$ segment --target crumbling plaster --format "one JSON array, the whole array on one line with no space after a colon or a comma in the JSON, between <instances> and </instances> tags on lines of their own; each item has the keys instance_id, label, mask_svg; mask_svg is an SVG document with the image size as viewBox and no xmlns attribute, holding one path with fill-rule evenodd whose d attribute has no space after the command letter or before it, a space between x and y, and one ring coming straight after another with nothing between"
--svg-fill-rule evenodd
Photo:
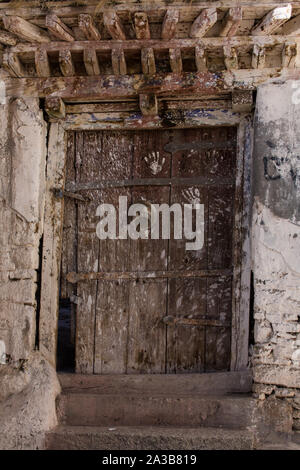
<instances>
[{"instance_id":1,"label":"crumbling plaster","mask_svg":"<svg viewBox=\"0 0 300 470\"><path fill-rule=\"evenodd\" d=\"M253 163L253 189L254 195L252 233L252 264L254 276L254 295L255 343L252 360L254 377L254 392L261 400L273 394L290 401L293 407L294 429L300 429L300 123L300 105L297 98L300 88L300 82L288 81L284 83L266 84L259 88L257 98L255 124L255 137Z\"/></svg>"}]
</instances>

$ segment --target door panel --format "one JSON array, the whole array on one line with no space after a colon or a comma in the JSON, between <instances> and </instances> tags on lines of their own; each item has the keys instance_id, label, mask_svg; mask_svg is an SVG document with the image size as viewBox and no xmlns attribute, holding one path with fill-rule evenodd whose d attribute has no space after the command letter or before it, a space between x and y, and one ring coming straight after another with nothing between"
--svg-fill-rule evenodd
<instances>
[{"instance_id":1,"label":"door panel","mask_svg":"<svg viewBox=\"0 0 300 470\"><path fill-rule=\"evenodd\" d=\"M66 186L85 198L86 203L71 198L66 200L63 245L61 296L77 295L76 316L76 371L82 373L112 374L163 373L193 373L209 371L229 370L231 345L233 230L235 211L236 128L205 128L197 129L124 132L106 131L69 133ZM151 213L150 204L183 204L199 203L204 204L205 227L203 248L197 251L186 251L187 240L159 239L98 240L95 229L100 218L95 214L100 203L114 204L118 218L119 196L127 196L128 204L144 204ZM67 273L73 271L85 275L85 280L79 281L75 287L65 280ZM103 279L102 272L110 275L110 279ZM174 228L171 217L171 235ZM131 223L129 215L126 222Z\"/></svg>"}]
</instances>

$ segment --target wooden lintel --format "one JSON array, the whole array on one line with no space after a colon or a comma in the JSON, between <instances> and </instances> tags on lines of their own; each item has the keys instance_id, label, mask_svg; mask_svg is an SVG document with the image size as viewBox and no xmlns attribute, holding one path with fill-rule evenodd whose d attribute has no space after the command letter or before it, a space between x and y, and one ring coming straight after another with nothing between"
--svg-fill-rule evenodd
<instances>
[{"instance_id":1,"label":"wooden lintel","mask_svg":"<svg viewBox=\"0 0 300 470\"><path fill-rule=\"evenodd\" d=\"M39 77L47 77L51 76L51 72L50 67L48 55L46 50L42 49L37 49L35 53L35 65L38 78Z\"/></svg>"},{"instance_id":2,"label":"wooden lintel","mask_svg":"<svg viewBox=\"0 0 300 470\"><path fill-rule=\"evenodd\" d=\"M94 21L91 15L87 14L80 14L78 18L78 25L80 29L88 40L91 40L96 41L101 39L101 37L100 33L98 29L95 25Z\"/></svg>"},{"instance_id":3,"label":"wooden lintel","mask_svg":"<svg viewBox=\"0 0 300 470\"><path fill-rule=\"evenodd\" d=\"M18 41L16 36L13 34L9 32L2 30L0 30L0 43L9 46L14 46L16 45Z\"/></svg>"},{"instance_id":4,"label":"wooden lintel","mask_svg":"<svg viewBox=\"0 0 300 470\"><path fill-rule=\"evenodd\" d=\"M141 50L141 58L142 70L145 75L154 75L156 72L156 68L154 52L152 48L145 48Z\"/></svg>"},{"instance_id":5,"label":"wooden lintel","mask_svg":"<svg viewBox=\"0 0 300 470\"><path fill-rule=\"evenodd\" d=\"M72 30L65 25L60 19L60 18L53 14L50 14L46 16L46 26L51 33L57 38L63 41L72 42L74 41L74 38Z\"/></svg>"},{"instance_id":6,"label":"wooden lintel","mask_svg":"<svg viewBox=\"0 0 300 470\"><path fill-rule=\"evenodd\" d=\"M126 75L127 73L127 66L125 57L124 50L120 49L112 49L111 55L113 72L115 76L122 75Z\"/></svg>"},{"instance_id":7,"label":"wooden lintel","mask_svg":"<svg viewBox=\"0 0 300 470\"><path fill-rule=\"evenodd\" d=\"M109 10L104 12L103 17L104 24L107 30L113 39L125 41L126 39L126 35L122 24L120 19L117 14L114 10Z\"/></svg>"},{"instance_id":8,"label":"wooden lintel","mask_svg":"<svg viewBox=\"0 0 300 470\"><path fill-rule=\"evenodd\" d=\"M289 68L293 68L296 66L296 62L298 54L298 45L296 44L287 44L283 46L282 57L282 66L285 67Z\"/></svg>"},{"instance_id":9,"label":"wooden lintel","mask_svg":"<svg viewBox=\"0 0 300 470\"><path fill-rule=\"evenodd\" d=\"M253 48L252 57L252 67L255 69L263 69L265 66L266 59L265 48L257 45L256 44Z\"/></svg>"},{"instance_id":10,"label":"wooden lintel","mask_svg":"<svg viewBox=\"0 0 300 470\"><path fill-rule=\"evenodd\" d=\"M239 67L238 56L236 49L236 48L229 46L224 46L223 50L224 52L224 57L225 65L227 70L231 70L235 69L236 71Z\"/></svg>"},{"instance_id":11,"label":"wooden lintel","mask_svg":"<svg viewBox=\"0 0 300 470\"><path fill-rule=\"evenodd\" d=\"M140 109L143 115L148 116L156 116L158 113L158 103L157 96L154 94L140 94L139 97L139 101Z\"/></svg>"},{"instance_id":12,"label":"wooden lintel","mask_svg":"<svg viewBox=\"0 0 300 470\"><path fill-rule=\"evenodd\" d=\"M291 4L287 4L276 8L267 14L259 24L255 26L252 30L252 35L258 36L262 36L272 34L281 26L291 18L292 8Z\"/></svg>"},{"instance_id":13,"label":"wooden lintel","mask_svg":"<svg viewBox=\"0 0 300 470\"><path fill-rule=\"evenodd\" d=\"M233 8L230 8L223 20L222 23L220 35L222 37L230 37L235 36L241 23L243 18L243 11L241 7L237 7Z\"/></svg>"},{"instance_id":14,"label":"wooden lintel","mask_svg":"<svg viewBox=\"0 0 300 470\"><path fill-rule=\"evenodd\" d=\"M196 46L195 49L195 59L197 70L198 72L202 72L207 71L207 59L206 55L205 50L204 48L200 46Z\"/></svg>"},{"instance_id":15,"label":"wooden lintel","mask_svg":"<svg viewBox=\"0 0 300 470\"><path fill-rule=\"evenodd\" d=\"M29 75L25 69L19 58L16 54L10 52L6 52L3 56L3 61L2 65L4 69L8 71L12 77L25 77L29 76Z\"/></svg>"},{"instance_id":16,"label":"wooden lintel","mask_svg":"<svg viewBox=\"0 0 300 470\"><path fill-rule=\"evenodd\" d=\"M58 97L48 96L47 96L45 100L45 109L50 118L61 119L65 118L66 113L65 106L65 105L62 99Z\"/></svg>"},{"instance_id":17,"label":"wooden lintel","mask_svg":"<svg viewBox=\"0 0 300 470\"><path fill-rule=\"evenodd\" d=\"M171 70L174 73L180 74L181 73L183 69L182 62L181 50L179 49L169 49L170 64Z\"/></svg>"},{"instance_id":18,"label":"wooden lintel","mask_svg":"<svg viewBox=\"0 0 300 470\"><path fill-rule=\"evenodd\" d=\"M147 14L143 12L136 12L134 16L134 20L136 36L137 39L150 39L151 36L150 31L149 25L148 18Z\"/></svg>"},{"instance_id":19,"label":"wooden lintel","mask_svg":"<svg viewBox=\"0 0 300 470\"><path fill-rule=\"evenodd\" d=\"M72 57L70 50L66 49L59 51L59 63L62 75L65 77L71 77L75 76L75 69Z\"/></svg>"},{"instance_id":20,"label":"wooden lintel","mask_svg":"<svg viewBox=\"0 0 300 470\"><path fill-rule=\"evenodd\" d=\"M169 9L168 9L165 14L162 26L161 38L167 40L173 39L176 33L177 23L178 25L180 15L179 10Z\"/></svg>"},{"instance_id":21,"label":"wooden lintel","mask_svg":"<svg viewBox=\"0 0 300 470\"><path fill-rule=\"evenodd\" d=\"M87 74L91 76L96 75L100 75L100 70L98 58L95 50L93 49L85 49L83 54L83 58Z\"/></svg>"},{"instance_id":22,"label":"wooden lintel","mask_svg":"<svg viewBox=\"0 0 300 470\"><path fill-rule=\"evenodd\" d=\"M252 111L253 105L253 92L251 91L247 90L245 91L233 91L232 94L232 108L233 112L244 113L249 113Z\"/></svg>"},{"instance_id":23,"label":"wooden lintel","mask_svg":"<svg viewBox=\"0 0 300 470\"><path fill-rule=\"evenodd\" d=\"M7 96L20 97L25 96L38 97L42 98L50 94L72 102L80 101L123 100L134 98L141 94L154 93L159 97L169 95L175 96L192 95L200 97L221 95L229 93L236 89L254 90L260 85L271 78L286 79L298 79L298 69L288 69L274 68L260 70L248 69L234 70L219 72L184 72L179 76L175 74L157 74L151 77L143 75L132 75L118 76L110 75L72 77L26 78L4 78Z\"/></svg>"},{"instance_id":24,"label":"wooden lintel","mask_svg":"<svg viewBox=\"0 0 300 470\"><path fill-rule=\"evenodd\" d=\"M25 40L31 42L46 43L50 42L50 38L44 30L20 17L16 16L4 16L3 21L5 29Z\"/></svg>"},{"instance_id":25,"label":"wooden lintel","mask_svg":"<svg viewBox=\"0 0 300 470\"><path fill-rule=\"evenodd\" d=\"M196 18L192 25L190 32L190 37L193 38L202 38L212 27L217 21L217 12L216 8L209 8L204 10L203 10L200 15Z\"/></svg>"}]
</instances>

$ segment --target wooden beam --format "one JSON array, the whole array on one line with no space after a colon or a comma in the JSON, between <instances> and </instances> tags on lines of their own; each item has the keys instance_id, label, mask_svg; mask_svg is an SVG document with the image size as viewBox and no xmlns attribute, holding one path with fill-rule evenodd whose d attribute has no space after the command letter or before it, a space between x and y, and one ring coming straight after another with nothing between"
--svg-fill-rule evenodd
<instances>
[{"instance_id":1,"label":"wooden beam","mask_svg":"<svg viewBox=\"0 0 300 470\"><path fill-rule=\"evenodd\" d=\"M16 45L18 41L16 36L13 34L9 32L2 30L0 30L0 43L1 43L8 46L14 46Z\"/></svg>"},{"instance_id":2,"label":"wooden beam","mask_svg":"<svg viewBox=\"0 0 300 470\"><path fill-rule=\"evenodd\" d=\"M3 56L3 61L2 65L4 69L8 71L12 77L28 77L29 75L20 60L17 54L16 54L9 52L5 52Z\"/></svg>"},{"instance_id":3,"label":"wooden beam","mask_svg":"<svg viewBox=\"0 0 300 470\"><path fill-rule=\"evenodd\" d=\"M287 44L283 46L282 57L282 66L288 68L293 68L297 65L296 64L298 53L299 46L296 44Z\"/></svg>"},{"instance_id":4,"label":"wooden beam","mask_svg":"<svg viewBox=\"0 0 300 470\"><path fill-rule=\"evenodd\" d=\"M230 8L223 20L222 23L220 35L222 37L230 37L235 36L241 23L243 18L243 11L241 7L238 7L234 8Z\"/></svg>"},{"instance_id":5,"label":"wooden beam","mask_svg":"<svg viewBox=\"0 0 300 470\"><path fill-rule=\"evenodd\" d=\"M142 114L146 116L154 116L158 115L158 102L157 98L155 94L140 94L139 97L139 103Z\"/></svg>"},{"instance_id":6,"label":"wooden beam","mask_svg":"<svg viewBox=\"0 0 300 470\"><path fill-rule=\"evenodd\" d=\"M234 70L215 73L207 72L196 73L190 72L184 72L179 76L175 74L157 74L150 78L141 74L121 76L108 75L77 77L19 78L4 78L7 96L20 97L25 96L38 97L42 98L48 96L52 89L54 95L71 102L82 101L86 102L98 100L108 101L117 99L124 100L135 98L140 94L154 93L159 97L169 94L183 96L203 97L229 93L236 89L254 90L271 77L281 79L298 79L297 70L272 68L261 70Z\"/></svg>"},{"instance_id":7,"label":"wooden beam","mask_svg":"<svg viewBox=\"0 0 300 470\"><path fill-rule=\"evenodd\" d=\"M252 111L253 105L253 92L251 91L245 90L247 91L233 91L232 94L232 108L233 112L244 113L249 113Z\"/></svg>"},{"instance_id":8,"label":"wooden beam","mask_svg":"<svg viewBox=\"0 0 300 470\"><path fill-rule=\"evenodd\" d=\"M198 72L202 72L207 71L207 59L206 55L205 50L204 48L200 46L196 46L195 49L195 59L197 70Z\"/></svg>"},{"instance_id":9,"label":"wooden beam","mask_svg":"<svg viewBox=\"0 0 300 470\"><path fill-rule=\"evenodd\" d=\"M127 66L125 57L124 50L120 49L113 49L111 53L112 62L112 66L114 75L126 75L127 73Z\"/></svg>"},{"instance_id":10,"label":"wooden beam","mask_svg":"<svg viewBox=\"0 0 300 470\"><path fill-rule=\"evenodd\" d=\"M224 57L225 65L227 70L233 70L231 69L237 70L239 67L238 56L237 52L235 48L230 46L224 46L223 50L224 52Z\"/></svg>"},{"instance_id":11,"label":"wooden beam","mask_svg":"<svg viewBox=\"0 0 300 470\"><path fill-rule=\"evenodd\" d=\"M83 52L84 48L93 47L98 53L109 52L113 49L122 49L129 52L134 51L139 51L144 48L151 48L155 51L165 51L171 48L190 49L200 46L207 50L212 49L219 49L223 47L224 43L229 46L239 48L251 48L256 44L262 47L270 47L279 46L285 44L287 40L286 36L276 35L272 36L265 36L261 37L255 36L245 36L233 37L225 40L220 37L208 37L200 39L195 38L179 39L174 39L162 41L161 39L139 40L128 40L124 43L116 40L86 41L75 41L68 44L68 49L73 52ZM36 44L31 44L20 43L10 48L11 52L21 54L34 53L36 49ZM65 48L66 44L61 42L55 41L42 45L49 53L57 52ZM288 38L290 42L300 43L300 38L292 36Z\"/></svg>"},{"instance_id":12,"label":"wooden beam","mask_svg":"<svg viewBox=\"0 0 300 470\"><path fill-rule=\"evenodd\" d=\"M300 15L298 15L287 22L283 25L282 32L283 35L291 35L296 36L300 35Z\"/></svg>"},{"instance_id":13,"label":"wooden beam","mask_svg":"<svg viewBox=\"0 0 300 470\"><path fill-rule=\"evenodd\" d=\"M87 39L92 41L96 41L101 39L101 37L100 33L98 29L95 25L94 21L91 15L85 14L80 14L78 18L78 25L80 29L84 34Z\"/></svg>"},{"instance_id":14,"label":"wooden beam","mask_svg":"<svg viewBox=\"0 0 300 470\"><path fill-rule=\"evenodd\" d=\"M180 15L179 10L169 9L165 12L164 20L162 25L162 29L161 38L167 40L174 38L174 37L176 33L177 23L178 25Z\"/></svg>"},{"instance_id":15,"label":"wooden beam","mask_svg":"<svg viewBox=\"0 0 300 470\"><path fill-rule=\"evenodd\" d=\"M45 100L45 109L50 118L61 119L65 118L66 114L65 105L62 99L58 97L48 96Z\"/></svg>"},{"instance_id":16,"label":"wooden beam","mask_svg":"<svg viewBox=\"0 0 300 470\"><path fill-rule=\"evenodd\" d=\"M147 14L143 12L136 12L134 16L134 20L136 36L137 39L150 39L151 36L150 31L149 25L148 18Z\"/></svg>"},{"instance_id":17,"label":"wooden beam","mask_svg":"<svg viewBox=\"0 0 300 470\"><path fill-rule=\"evenodd\" d=\"M266 59L265 48L257 45L254 45L252 55L252 68L257 69L263 69L265 66Z\"/></svg>"},{"instance_id":18,"label":"wooden beam","mask_svg":"<svg viewBox=\"0 0 300 470\"><path fill-rule=\"evenodd\" d=\"M291 18L292 8L291 3L283 6L276 8L266 15L260 23L252 29L252 35L259 36L269 35L272 34L281 26Z\"/></svg>"},{"instance_id":19,"label":"wooden beam","mask_svg":"<svg viewBox=\"0 0 300 470\"><path fill-rule=\"evenodd\" d=\"M141 58L142 68L143 74L148 75L154 75L156 72L156 68L154 52L152 48L145 48L141 50Z\"/></svg>"},{"instance_id":20,"label":"wooden beam","mask_svg":"<svg viewBox=\"0 0 300 470\"><path fill-rule=\"evenodd\" d=\"M4 16L3 19L4 26L7 30L21 38L27 41L34 42L43 43L47 43L51 41L49 37L44 30L18 16Z\"/></svg>"},{"instance_id":21,"label":"wooden beam","mask_svg":"<svg viewBox=\"0 0 300 470\"><path fill-rule=\"evenodd\" d=\"M120 19L115 11L109 10L104 12L103 17L104 24L107 30L113 39L125 41L126 39L126 35L122 24Z\"/></svg>"},{"instance_id":22,"label":"wooden beam","mask_svg":"<svg viewBox=\"0 0 300 470\"><path fill-rule=\"evenodd\" d=\"M72 30L65 25L60 19L60 18L53 14L50 14L46 16L46 26L51 33L57 38L63 41L72 42L74 41L74 38Z\"/></svg>"},{"instance_id":23,"label":"wooden beam","mask_svg":"<svg viewBox=\"0 0 300 470\"><path fill-rule=\"evenodd\" d=\"M190 32L190 37L193 38L201 38L205 36L205 35L212 27L217 21L217 12L216 8L210 8L202 11L200 15L196 18L192 25Z\"/></svg>"},{"instance_id":24,"label":"wooden beam","mask_svg":"<svg viewBox=\"0 0 300 470\"><path fill-rule=\"evenodd\" d=\"M181 73L183 69L182 62L181 50L179 49L169 49L170 64L171 70L174 73L180 74Z\"/></svg>"},{"instance_id":25,"label":"wooden beam","mask_svg":"<svg viewBox=\"0 0 300 470\"><path fill-rule=\"evenodd\" d=\"M100 75L100 70L98 58L95 50L90 48L84 50L83 57L84 62L87 74L91 76L96 75Z\"/></svg>"},{"instance_id":26,"label":"wooden beam","mask_svg":"<svg viewBox=\"0 0 300 470\"><path fill-rule=\"evenodd\" d=\"M50 67L48 55L46 50L42 49L37 49L35 53L35 62L36 72L38 77L47 77L51 76L51 72Z\"/></svg>"},{"instance_id":27,"label":"wooden beam","mask_svg":"<svg viewBox=\"0 0 300 470\"><path fill-rule=\"evenodd\" d=\"M70 50L66 49L59 51L59 63L62 75L66 77L71 77L75 76L75 69L72 57Z\"/></svg>"}]
</instances>

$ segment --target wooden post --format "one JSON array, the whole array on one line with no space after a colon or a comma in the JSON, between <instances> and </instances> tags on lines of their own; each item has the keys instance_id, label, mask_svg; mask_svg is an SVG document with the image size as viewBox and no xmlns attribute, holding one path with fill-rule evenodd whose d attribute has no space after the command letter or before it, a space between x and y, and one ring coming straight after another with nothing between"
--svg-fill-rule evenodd
<instances>
[{"instance_id":1,"label":"wooden post","mask_svg":"<svg viewBox=\"0 0 300 470\"><path fill-rule=\"evenodd\" d=\"M227 69L227 70L238 69L239 67L238 59L238 55L236 50L234 47L228 46L224 46L223 50L224 50L225 65Z\"/></svg>"},{"instance_id":2,"label":"wooden post","mask_svg":"<svg viewBox=\"0 0 300 470\"><path fill-rule=\"evenodd\" d=\"M176 33L176 28L179 21L179 10L168 9L165 15L163 23L162 28L161 38L167 40L174 38L174 37Z\"/></svg>"},{"instance_id":3,"label":"wooden post","mask_svg":"<svg viewBox=\"0 0 300 470\"><path fill-rule=\"evenodd\" d=\"M93 49L85 49L84 52L83 57L86 70L87 74L91 76L96 75L100 75L100 69L97 55L95 50Z\"/></svg>"},{"instance_id":4,"label":"wooden post","mask_svg":"<svg viewBox=\"0 0 300 470\"><path fill-rule=\"evenodd\" d=\"M182 62L181 50L179 49L169 49L170 64L172 72L175 73L179 74L181 73L183 69Z\"/></svg>"},{"instance_id":5,"label":"wooden post","mask_svg":"<svg viewBox=\"0 0 300 470\"><path fill-rule=\"evenodd\" d=\"M298 54L298 44L294 43L296 44L288 44L284 45L282 53L282 66L288 68L293 68L296 66L296 62Z\"/></svg>"},{"instance_id":6,"label":"wooden post","mask_svg":"<svg viewBox=\"0 0 300 470\"><path fill-rule=\"evenodd\" d=\"M71 53L69 50L65 49L59 52L59 63L62 75L66 77L70 77L75 76L75 69Z\"/></svg>"},{"instance_id":7,"label":"wooden post","mask_svg":"<svg viewBox=\"0 0 300 470\"><path fill-rule=\"evenodd\" d=\"M47 77L51 76L51 72L50 67L48 55L46 50L42 49L37 49L35 53L35 64L36 70L38 77Z\"/></svg>"},{"instance_id":8,"label":"wooden post","mask_svg":"<svg viewBox=\"0 0 300 470\"><path fill-rule=\"evenodd\" d=\"M126 75L127 73L127 68L124 50L120 49L112 49L111 55L112 61L112 66L114 75Z\"/></svg>"},{"instance_id":9,"label":"wooden post","mask_svg":"<svg viewBox=\"0 0 300 470\"><path fill-rule=\"evenodd\" d=\"M195 58L197 70L199 72L207 71L207 60L204 48L200 46L196 46L195 49Z\"/></svg>"},{"instance_id":10,"label":"wooden post","mask_svg":"<svg viewBox=\"0 0 300 470\"><path fill-rule=\"evenodd\" d=\"M261 47L257 45L254 45L253 49L252 58L252 68L257 69L263 69L265 66L266 55L265 54L265 48Z\"/></svg>"},{"instance_id":11,"label":"wooden post","mask_svg":"<svg viewBox=\"0 0 300 470\"><path fill-rule=\"evenodd\" d=\"M141 58L142 68L143 74L148 75L154 75L156 72L156 68L155 61L154 52L152 48L145 48L141 50Z\"/></svg>"}]
</instances>

